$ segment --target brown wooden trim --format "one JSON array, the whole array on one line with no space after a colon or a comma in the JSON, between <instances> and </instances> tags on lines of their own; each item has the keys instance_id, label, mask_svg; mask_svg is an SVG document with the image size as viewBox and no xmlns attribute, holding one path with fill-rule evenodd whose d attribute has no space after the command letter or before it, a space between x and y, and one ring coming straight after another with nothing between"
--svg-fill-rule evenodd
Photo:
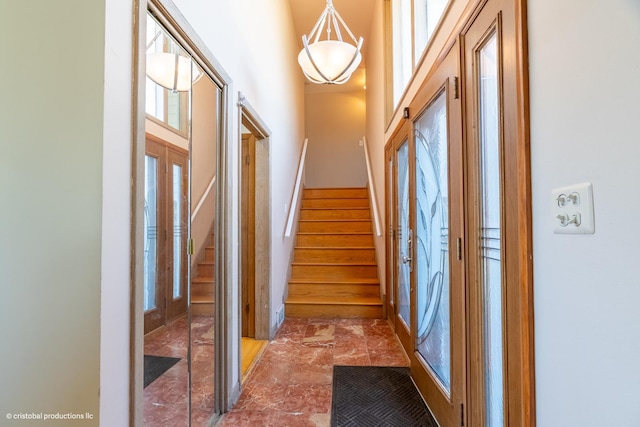
<instances>
[{"instance_id":1,"label":"brown wooden trim","mask_svg":"<svg viewBox=\"0 0 640 427\"><path fill-rule=\"evenodd\" d=\"M145 136L146 140L149 140L159 144L171 150L184 155L188 157L189 153L188 150L184 149L183 148L172 143L154 134L145 131Z\"/></svg>"}]
</instances>

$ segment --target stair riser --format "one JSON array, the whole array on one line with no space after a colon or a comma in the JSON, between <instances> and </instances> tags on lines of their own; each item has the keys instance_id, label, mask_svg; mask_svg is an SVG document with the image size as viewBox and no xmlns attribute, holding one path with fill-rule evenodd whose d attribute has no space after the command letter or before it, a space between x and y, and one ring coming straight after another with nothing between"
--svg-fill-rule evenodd
<instances>
[{"instance_id":1,"label":"stair riser","mask_svg":"<svg viewBox=\"0 0 640 427\"><path fill-rule=\"evenodd\" d=\"M215 259L215 249L212 247L205 247L205 261L208 261L213 262Z\"/></svg>"},{"instance_id":2,"label":"stair riser","mask_svg":"<svg viewBox=\"0 0 640 427\"><path fill-rule=\"evenodd\" d=\"M375 250L366 248L360 249L327 249L323 248L317 249L304 249L296 248L294 254L294 262L307 263L319 262L332 263L356 263L369 262L373 263L376 261L375 256Z\"/></svg>"},{"instance_id":3,"label":"stair riser","mask_svg":"<svg viewBox=\"0 0 640 427\"><path fill-rule=\"evenodd\" d=\"M329 232L327 233L343 232L347 233L354 232L363 232L361 231L371 232L371 224L370 220L365 220L361 221L300 221L299 226L299 232Z\"/></svg>"},{"instance_id":4,"label":"stair riser","mask_svg":"<svg viewBox=\"0 0 640 427\"><path fill-rule=\"evenodd\" d=\"M193 284L192 282L191 291L191 295L202 295L213 296L214 292L213 284L209 284L197 283Z\"/></svg>"},{"instance_id":5,"label":"stair riser","mask_svg":"<svg viewBox=\"0 0 640 427\"><path fill-rule=\"evenodd\" d=\"M291 279L296 280L335 281L346 281L362 279L378 279L377 265L362 265L340 266L306 265L293 265Z\"/></svg>"},{"instance_id":6,"label":"stair riser","mask_svg":"<svg viewBox=\"0 0 640 427\"><path fill-rule=\"evenodd\" d=\"M300 215L300 220L324 220L331 219L329 220L360 219L370 219L370 213L369 209L302 209Z\"/></svg>"},{"instance_id":7,"label":"stair riser","mask_svg":"<svg viewBox=\"0 0 640 427\"><path fill-rule=\"evenodd\" d=\"M203 277L204 276L209 277L213 277L215 273L214 265L212 264L198 264L197 269L197 276Z\"/></svg>"},{"instance_id":8,"label":"stair riser","mask_svg":"<svg viewBox=\"0 0 640 427\"><path fill-rule=\"evenodd\" d=\"M302 234L297 236L297 246L302 247L373 247L373 238L371 234L366 234L360 235L356 234L352 235L348 234L318 234L306 235Z\"/></svg>"},{"instance_id":9,"label":"stair riser","mask_svg":"<svg viewBox=\"0 0 640 427\"><path fill-rule=\"evenodd\" d=\"M382 318L382 306L365 306L333 305L295 304L285 304L285 313L286 317L303 318L366 318L375 319Z\"/></svg>"},{"instance_id":10,"label":"stair riser","mask_svg":"<svg viewBox=\"0 0 640 427\"><path fill-rule=\"evenodd\" d=\"M369 206L368 199L364 198L356 198L354 199L350 198L346 199L338 198L328 198L326 199L303 199L301 206L303 208L342 208L347 207L368 208Z\"/></svg>"},{"instance_id":11,"label":"stair riser","mask_svg":"<svg viewBox=\"0 0 640 427\"><path fill-rule=\"evenodd\" d=\"M303 199L332 198L368 198L368 190L365 188L333 188L329 189L305 189L303 193Z\"/></svg>"},{"instance_id":12,"label":"stair riser","mask_svg":"<svg viewBox=\"0 0 640 427\"><path fill-rule=\"evenodd\" d=\"M191 306L192 315L197 316L213 316L215 312L214 303L193 303Z\"/></svg>"},{"instance_id":13,"label":"stair riser","mask_svg":"<svg viewBox=\"0 0 640 427\"><path fill-rule=\"evenodd\" d=\"M309 284L291 283L289 286L289 296L292 297L352 297L356 298L369 297L377 297L381 294L379 286L370 284Z\"/></svg>"}]
</instances>

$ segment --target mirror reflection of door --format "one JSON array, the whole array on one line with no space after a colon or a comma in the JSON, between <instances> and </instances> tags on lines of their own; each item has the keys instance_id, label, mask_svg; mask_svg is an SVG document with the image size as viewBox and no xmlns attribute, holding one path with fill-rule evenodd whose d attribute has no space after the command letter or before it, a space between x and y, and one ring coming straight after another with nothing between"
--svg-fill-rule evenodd
<instances>
[{"instance_id":1,"label":"mirror reflection of door","mask_svg":"<svg viewBox=\"0 0 640 427\"><path fill-rule=\"evenodd\" d=\"M186 250L187 232L187 162L188 154L184 151L147 138L145 160L144 256L144 284L145 334L186 313L187 305L187 255Z\"/></svg>"}]
</instances>

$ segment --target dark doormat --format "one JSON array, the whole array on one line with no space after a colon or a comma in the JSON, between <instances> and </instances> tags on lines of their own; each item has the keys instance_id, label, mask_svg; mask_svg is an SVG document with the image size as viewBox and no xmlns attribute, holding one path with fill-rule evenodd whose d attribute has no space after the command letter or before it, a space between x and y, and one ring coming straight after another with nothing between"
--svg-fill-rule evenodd
<instances>
[{"instance_id":1,"label":"dark doormat","mask_svg":"<svg viewBox=\"0 0 640 427\"><path fill-rule=\"evenodd\" d=\"M333 375L333 388L331 422L332 427L380 426L399 427L438 427L436 422L420 396L410 377L410 368L396 367L334 366Z\"/></svg>"},{"instance_id":2,"label":"dark doormat","mask_svg":"<svg viewBox=\"0 0 640 427\"><path fill-rule=\"evenodd\" d=\"M155 380L179 361L180 361L180 358L158 356L144 355L144 386L145 388Z\"/></svg>"}]
</instances>

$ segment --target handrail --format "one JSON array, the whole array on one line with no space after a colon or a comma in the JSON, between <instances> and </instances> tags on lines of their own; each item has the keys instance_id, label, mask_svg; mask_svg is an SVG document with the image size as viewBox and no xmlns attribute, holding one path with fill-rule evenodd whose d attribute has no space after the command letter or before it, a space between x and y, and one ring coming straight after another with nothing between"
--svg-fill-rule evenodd
<instances>
[{"instance_id":1,"label":"handrail","mask_svg":"<svg viewBox=\"0 0 640 427\"><path fill-rule=\"evenodd\" d=\"M363 144L364 148L367 171L368 183L370 199L373 206L373 211L374 221L376 232L376 236L380 237L382 234L380 219L377 202L376 194L373 180L373 176L366 137L363 137Z\"/></svg>"},{"instance_id":2,"label":"handrail","mask_svg":"<svg viewBox=\"0 0 640 427\"><path fill-rule=\"evenodd\" d=\"M191 217L191 221L193 222L198 213L200 209L203 205L208 195L215 184L217 175L214 175L206 190L193 211Z\"/></svg>"},{"instance_id":3,"label":"handrail","mask_svg":"<svg viewBox=\"0 0 640 427\"><path fill-rule=\"evenodd\" d=\"M304 169L307 148L308 142L308 138L305 138L302 149L299 162L295 185L290 205L285 232L285 237L290 237L292 231L295 214L297 210L297 205L299 197L300 188L302 184L302 180Z\"/></svg>"}]
</instances>

